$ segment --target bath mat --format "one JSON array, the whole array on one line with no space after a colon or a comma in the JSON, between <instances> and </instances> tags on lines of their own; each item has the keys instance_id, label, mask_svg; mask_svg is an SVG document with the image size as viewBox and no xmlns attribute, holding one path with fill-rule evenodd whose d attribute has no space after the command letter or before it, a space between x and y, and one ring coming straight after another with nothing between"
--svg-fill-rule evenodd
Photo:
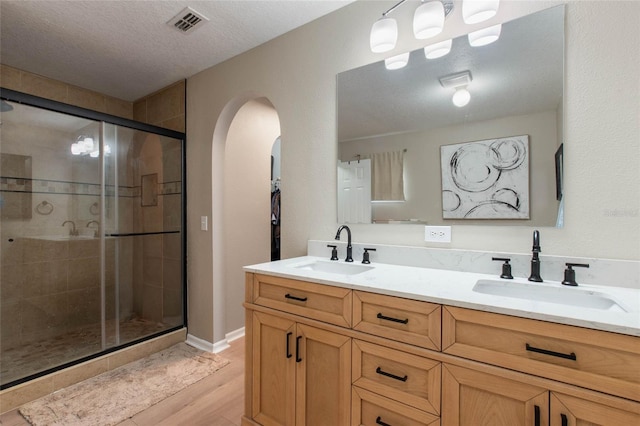
<instances>
[{"instance_id":1,"label":"bath mat","mask_svg":"<svg viewBox=\"0 0 640 426\"><path fill-rule=\"evenodd\" d=\"M60 390L54 393L22 406L18 411L34 426L52 426L56 425L73 426L107 426L116 425L188 386L195 383L230 363L218 355L196 349L182 342L160 352Z\"/></svg>"}]
</instances>

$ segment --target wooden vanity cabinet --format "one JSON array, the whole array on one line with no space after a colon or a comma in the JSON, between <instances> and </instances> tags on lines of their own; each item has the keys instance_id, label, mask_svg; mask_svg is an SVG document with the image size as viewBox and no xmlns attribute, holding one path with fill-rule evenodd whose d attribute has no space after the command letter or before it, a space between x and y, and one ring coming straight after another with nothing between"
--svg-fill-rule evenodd
<instances>
[{"instance_id":1,"label":"wooden vanity cabinet","mask_svg":"<svg viewBox=\"0 0 640 426\"><path fill-rule=\"evenodd\" d=\"M640 424L640 389L637 384L640 371L639 340L635 337L528 319L447 306L443 310L443 352L455 355L461 361L455 365L444 362L442 380L442 426L470 425L515 426L616 426Z\"/></svg>"},{"instance_id":2,"label":"wooden vanity cabinet","mask_svg":"<svg viewBox=\"0 0 640 426\"><path fill-rule=\"evenodd\" d=\"M254 312L252 330L253 352L252 403L253 409L252 418L259 423L265 425L296 425L349 424L351 389L350 371L351 367L351 338L261 312Z\"/></svg>"},{"instance_id":3,"label":"wooden vanity cabinet","mask_svg":"<svg viewBox=\"0 0 640 426\"><path fill-rule=\"evenodd\" d=\"M443 367L442 384L442 426L627 426L640 424L640 403L567 386L561 391L552 390L545 386L545 380L499 368L493 368L489 373L483 368L463 367L444 363Z\"/></svg>"},{"instance_id":4,"label":"wooden vanity cabinet","mask_svg":"<svg viewBox=\"0 0 640 426\"><path fill-rule=\"evenodd\" d=\"M640 338L566 325L449 306L259 274L246 273L246 311L245 414L242 425L341 425L518 426L617 426L640 425Z\"/></svg>"},{"instance_id":5,"label":"wooden vanity cabinet","mask_svg":"<svg viewBox=\"0 0 640 426\"><path fill-rule=\"evenodd\" d=\"M250 416L243 418L243 424L280 425L346 425L350 423L351 407L351 338L336 332L301 323L288 313L303 314L313 317L319 312L322 319L340 323L351 319L350 291L338 288L328 294L321 294L320 290L325 286L274 277L247 275L249 292L246 297L257 305L279 307L285 314L261 312L247 309L247 318L252 321L246 338L251 338L250 351L247 355L247 389L251 389L244 398L252 398L245 408L250 407ZM286 298L287 294L295 298ZM344 303L345 297L349 303Z\"/></svg>"}]
</instances>

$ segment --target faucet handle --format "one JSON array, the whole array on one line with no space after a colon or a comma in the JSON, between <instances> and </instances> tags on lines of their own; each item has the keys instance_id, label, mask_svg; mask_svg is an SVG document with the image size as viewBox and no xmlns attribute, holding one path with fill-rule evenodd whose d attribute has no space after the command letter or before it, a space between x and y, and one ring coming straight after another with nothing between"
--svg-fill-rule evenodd
<instances>
[{"instance_id":1,"label":"faucet handle","mask_svg":"<svg viewBox=\"0 0 640 426\"><path fill-rule=\"evenodd\" d=\"M492 261L501 261L505 263L502 266L502 273L499 278L508 279L513 279L511 268L511 265L508 263L512 260L509 258L504 258L492 257Z\"/></svg>"},{"instance_id":2,"label":"faucet handle","mask_svg":"<svg viewBox=\"0 0 640 426\"><path fill-rule=\"evenodd\" d=\"M370 264L370 258L369 251L376 251L376 249L374 248L364 248L363 258L362 263L365 264Z\"/></svg>"},{"instance_id":3,"label":"faucet handle","mask_svg":"<svg viewBox=\"0 0 640 426\"><path fill-rule=\"evenodd\" d=\"M567 267L564 272L564 279L562 282L563 285L573 286L577 286L578 284L575 279L575 271L571 268L576 267L582 267L589 268L589 264L570 263L566 263Z\"/></svg>"},{"instance_id":4,"label":"faucet handle","mask_svg":"<svg viewBox=\"0 0 640 426\"><path fill-rule=\"evenodd\" d=\"M332 248L331 256L330 260L335 261L340 259L338 259L337 250L337 246L335 245L327 245L327 247Z\"/></svg>"}]
</instances>

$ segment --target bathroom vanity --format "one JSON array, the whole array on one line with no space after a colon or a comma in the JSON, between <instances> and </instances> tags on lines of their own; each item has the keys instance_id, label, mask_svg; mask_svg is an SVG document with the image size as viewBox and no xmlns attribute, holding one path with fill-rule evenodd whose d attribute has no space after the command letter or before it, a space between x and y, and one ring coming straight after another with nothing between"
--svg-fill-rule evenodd
<instances>
[{"instance_id":1,"label":"bathroom vanity","mask_svg":"<svg viewBox=\"0 0 640 426\"><path fill-rule=\"evenodd\" d=\"M578 286L575 298L565 296L559 283L538 283L542 294L556 290L554 303L547 299L533 300L526 280L503 280L487 274L380 264L365 265L310 256L246 267L246 322L245 425L531 425L640 425L640 292L636 289L588 286ZM495 295L501 285L525 289L522 297Z\"/></svg>"}]
</instances>

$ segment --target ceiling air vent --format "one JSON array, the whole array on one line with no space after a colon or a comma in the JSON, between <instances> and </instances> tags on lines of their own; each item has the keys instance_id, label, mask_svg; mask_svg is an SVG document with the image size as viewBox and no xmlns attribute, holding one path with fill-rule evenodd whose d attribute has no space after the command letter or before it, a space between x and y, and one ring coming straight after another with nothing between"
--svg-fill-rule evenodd
<instances>
[{"instance_id":1,"label":"ceiling air vent","mask_svg":"<svg viewBox=\"0 0 640 426\"><path fill-rule=\"evenodd\" d=\"M208 18L189 7L187 7L169 21L166 24L185 34L193 32L195 29L200 27L201 25L209 20Z\"/></svg>"}]
</instances>

